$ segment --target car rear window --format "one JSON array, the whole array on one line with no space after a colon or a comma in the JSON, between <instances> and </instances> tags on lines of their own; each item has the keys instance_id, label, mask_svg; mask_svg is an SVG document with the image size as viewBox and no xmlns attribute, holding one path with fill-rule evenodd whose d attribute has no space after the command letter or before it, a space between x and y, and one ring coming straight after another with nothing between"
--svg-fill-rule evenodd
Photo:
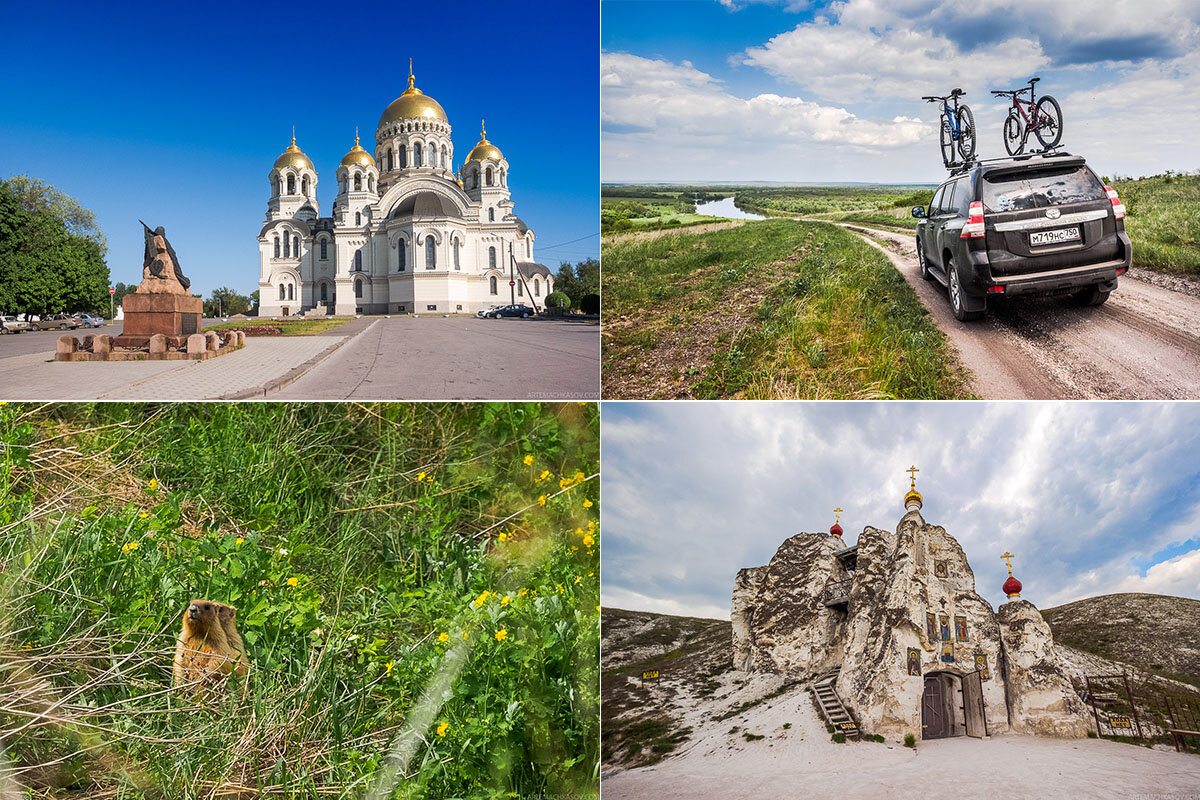
<instances>
[{"instance_id":1,"label":"car rear window","mask_svg":"<svg viewBox=\"0 0 1200 800\"><path fill-rule=\"evenodd\" d=\"M1073 166L1011 173L991 173L984 176L983 199L985 211L996 212L1019 211L1102 199L1106 197L1105 188L1087 166Z\"/></svg>"}]
</instances>

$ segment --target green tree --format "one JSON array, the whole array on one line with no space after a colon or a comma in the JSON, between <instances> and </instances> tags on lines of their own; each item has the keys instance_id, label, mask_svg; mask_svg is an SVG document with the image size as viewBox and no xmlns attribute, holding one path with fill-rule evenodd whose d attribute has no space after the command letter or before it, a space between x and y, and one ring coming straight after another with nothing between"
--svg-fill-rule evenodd
<instances>
[{"instance_id":1,"label":"green tree","mask_svg":"<svg viewBox=\"0 0 1200 800\"><path fill-rule=\"evenodd\" d=\"M241 295L235 290L229 287L221 287L213 291L211 296L204 303L204 314L209 317L224 316L229 316L246 313L250 305L251 298Z\"/></svg>"},{"instance_id":2,"label":"green tree","mask_svg":"<svg viewBox=\"0 0 1200 800\"><path fill-rule=\"evenodd\" d=\"M91 212L48 185L25 176L0 181L0 308L6 313L44 314L57 312L96 311L107 313L109 305L109 271L104 259L105 246L103 237L96 228Z\"/></svg>"},{"instance_id":3,"label":"green tree","mask_svg":"<svg viewBox=\"0 0 1200 800\"><path fill-rule=\"evenodd\" d=\"M554 291L567 294L571 300L571 306L578 308L583 297L588 294L599 293L600 275L600 265L597 259L588 259L573 265L566 262L562 263L555 277Z\"/></svg>"},{"instance_id":4,"label":"green tree","mask_svg":"<svg viewBox=\"0 0 1200 800\"><path fill-rule=\"evenodd\" d=\"M250 294L251 304L251 308L249 312L256 316L258 315L260 304L260 290L256 289Z\"/></svg>"}]
</instances>

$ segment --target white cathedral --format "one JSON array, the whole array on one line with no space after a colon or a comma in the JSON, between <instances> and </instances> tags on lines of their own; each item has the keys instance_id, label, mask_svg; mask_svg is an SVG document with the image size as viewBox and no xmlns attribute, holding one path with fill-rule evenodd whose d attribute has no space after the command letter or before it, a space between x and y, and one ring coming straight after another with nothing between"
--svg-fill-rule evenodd
<instances>
[{"instance_id":1,"label":"white cathedral","mask_svg":"<svg viewBox=\"0 0 1200 800\"><path fill-rule=\"evenodd\" d=\"M311 312L342 315L401 313L468 313L516 301L539 307L554 287L550 269L533 261L534 232L515 214L508 186L509 163L484 132L456 175L450 124L441 105L416 87L410 64L409 87L385 109L378 123L374 156L355 142L337 169L338 190L331 217L320 217L317 196L317 171L293 140L268 173L272 191L260 237L259 316L284 316Z\"/></svg>"}]
</instances>

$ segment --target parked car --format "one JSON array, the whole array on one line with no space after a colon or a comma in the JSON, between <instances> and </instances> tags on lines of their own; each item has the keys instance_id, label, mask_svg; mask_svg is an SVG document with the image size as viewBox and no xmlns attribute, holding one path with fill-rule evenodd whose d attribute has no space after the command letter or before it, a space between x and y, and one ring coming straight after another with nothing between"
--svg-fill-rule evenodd
<instances>
[{"instance_id":1,"label":"parked car","mask_svg":"<svg viewBox=\"0 0 1200 800\"><path fill-rule=\"evenodd\" d=\"M4 334L11 333L21 333L29 329L29 322L17 320L14 316L0 316L0 333Z\"/></svg>"},{"instance_id":2,"label":"parked car","mask_svg":"<svg viewBox=\"0 0 1200 800\"><path fill-rule=\"evenodd\" d=\"M104 318L84 312L80 312L73 315L74 318L78 320L80 327L91 327L98 328L103 327L106 323Z\"/></svg>"},{"instance_id":3,"label":"parked car","mask_svg":"<svg viewBox=\"0 0 1200 800\"><path fill-rule=\"evenodd\" d=\"M487 316L494 319L502 317L516 317L527 318L532 317L535 313L534 309L524 304L516 304L495 308L490 311Z\"/></svg>"},{"instance_id":4,"label":"parked car","mask_svg":"<svg viewBox=\"0 0 1200 800\"><path fill-rule=\"evenodd\" d=\"M1103 304L1131 264L1132 247L1124 225L1125 209L1115 190L1104 184L1082 158L1065 152L972 162L937 188L929 207L914 207L911 214L918 219L916 242L921 275L946 285L953 313L960 321L983 317L989 296L1069 294L1083 305Z\"/></svg>"},{"instance_id":5,"label":"parked car","mask_svg":"<svg viewBox=\"0 0 1200 800\"><path fill-rule=\"evenodd\" d=\"M476 317L481 318L485 318L490 317L492 312L502 307L503 306L494 305L486 309L481 310L476 313Z\"/></svg>"},{"instance_id":6,"label":"parked car","mask_svg":"<svg viewBox=\"0 0 1200 800\"><path fill-rule=\"evenodd\" d=\"M32 323L30 327L34 330L67 329L74 329L80 326L80 322L75 318L64 313L47 315Z\"/></svg>"}]
</instances>

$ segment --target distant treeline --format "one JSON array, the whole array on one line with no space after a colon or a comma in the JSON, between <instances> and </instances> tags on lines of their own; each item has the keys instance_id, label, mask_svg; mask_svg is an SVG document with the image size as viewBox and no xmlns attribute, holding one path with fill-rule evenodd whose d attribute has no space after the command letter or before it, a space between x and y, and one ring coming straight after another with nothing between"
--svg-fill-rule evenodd
<instances>
[{"instance_id":1,"label":"distant treeline","mask_svg":"<svg viewBox=\"0 0 1200 800\"><path fill-rule=\"evenodd\" d=\"M734 203L742 210L761 213L812 214L832 212L869 210L892 207L906 207L929 204L934 189L909 186L798 186L794 187L750 187L737 189Z\"/></svg>"}]
</instances>

